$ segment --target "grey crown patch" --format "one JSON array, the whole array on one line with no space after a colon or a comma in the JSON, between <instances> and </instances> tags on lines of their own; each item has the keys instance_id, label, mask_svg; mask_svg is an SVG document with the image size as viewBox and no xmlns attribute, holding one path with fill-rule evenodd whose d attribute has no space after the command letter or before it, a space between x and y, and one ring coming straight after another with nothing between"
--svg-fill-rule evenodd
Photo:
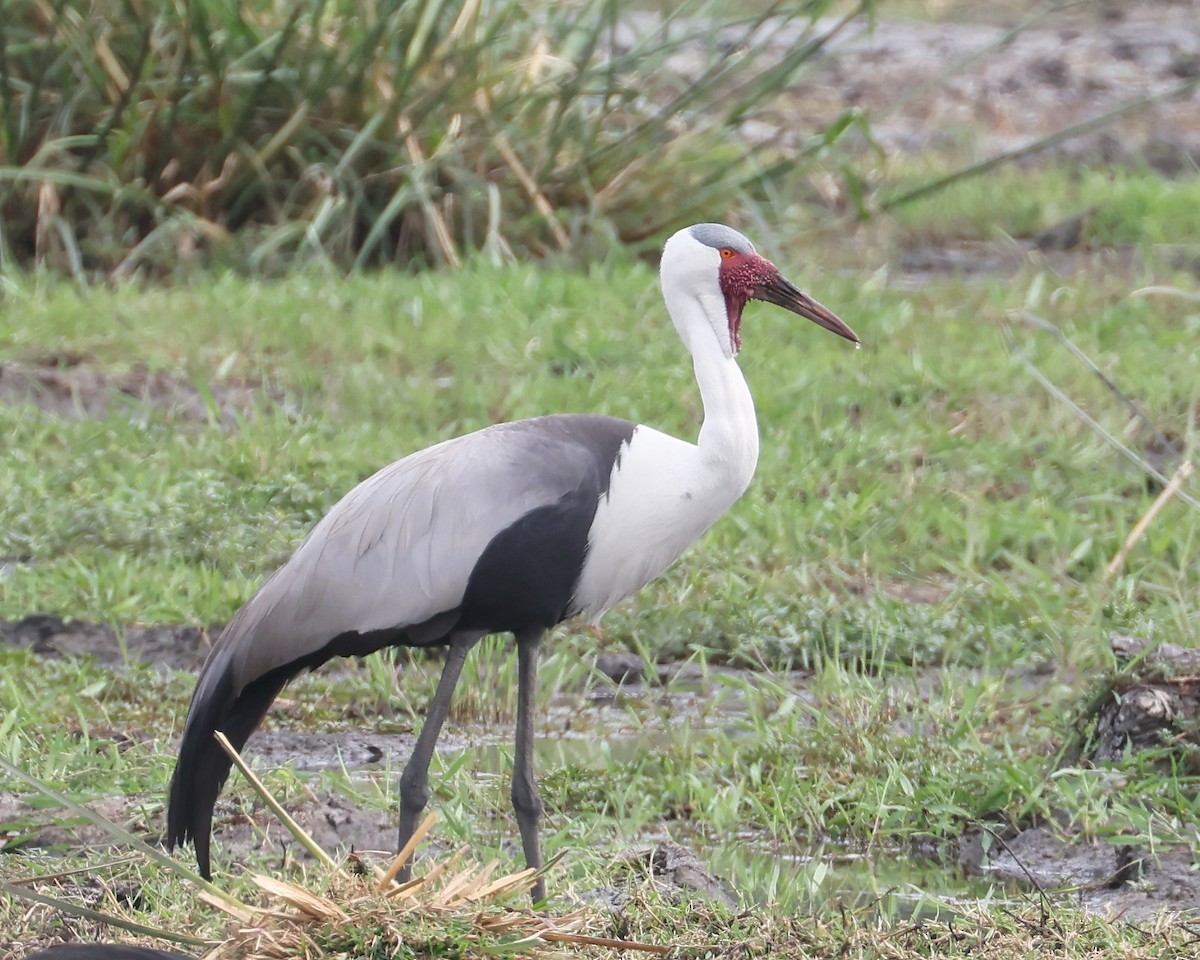
<instances>
[{"instance_id":1,"label":"grey crown patch","mask_svg":"<svg viewBox=\"0 0 1200 960\"><path fill-rule=\"evenodd\" d=\"M692 237L701 243L716 249L728 247L742 253L754 253L755 249L752 243L743 235L729 227L722 224L712 223L696 224L689 229Z\"/></svg>"}]
</instances>

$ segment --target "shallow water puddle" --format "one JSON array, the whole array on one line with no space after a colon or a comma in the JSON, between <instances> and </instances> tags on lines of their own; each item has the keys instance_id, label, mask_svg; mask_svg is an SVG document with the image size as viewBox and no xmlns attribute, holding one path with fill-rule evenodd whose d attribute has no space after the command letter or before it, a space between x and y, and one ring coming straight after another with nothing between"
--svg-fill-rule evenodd
<instances>
[{"instance_id":1,"label":"shallow water puddle","mask_svg":"<svg viewBox=\"0 0 1200 960\"><path fill-rule=\"evenodd\" d=\"M714 847L694 844L710 872L725 879L747 903L775 903L788 912L835 908L851 910L865 909L891 919L936 917L980 901L1016 902L1017 884L1000 884L930 860L921 860L896 850L877 850L865 855L834 846L817 847L800 852L773 851L765 838L741 838Z\"/></svg>"}]
</instances>

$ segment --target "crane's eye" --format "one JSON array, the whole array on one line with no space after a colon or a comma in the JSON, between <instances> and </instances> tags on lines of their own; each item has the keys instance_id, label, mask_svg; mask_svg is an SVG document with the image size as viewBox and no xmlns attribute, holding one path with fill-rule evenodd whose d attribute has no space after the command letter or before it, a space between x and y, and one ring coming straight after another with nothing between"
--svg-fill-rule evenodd
<instances>
[{"instance_id":1,"label":"crane's eye","mask_svg":"<svg viewBox=\"0 0 1200 960\"><path fill-rule=\"evenodd\" d=\"M725 260L733 260L736 256L735 251L731 248L726 247L720 249L720 256Z\"/></svg>"}]
</instances>

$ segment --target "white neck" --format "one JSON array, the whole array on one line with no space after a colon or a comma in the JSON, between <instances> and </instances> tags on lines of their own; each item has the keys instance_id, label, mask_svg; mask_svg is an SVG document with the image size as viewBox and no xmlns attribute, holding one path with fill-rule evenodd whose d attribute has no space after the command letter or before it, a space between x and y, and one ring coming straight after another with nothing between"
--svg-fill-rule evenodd
<instances>
[{"instance_id":1,"label":"white neck","mask_svg":"<svg viewBox=\"0 0 1200 960\"><path fill-rule=\"evenodd\" d=\"M666 270L663 279L664 294L675 326L692 356L705 411L697 445L644 426L635 429L626 454L614 468L607 494L600 499L589 533L586 559L575 590L574 609L588 614L591 621L666 569L743 494L752 477L758 454L757 426L750 392L732 354L722 296L707 302L680 286L678 272Z\"/></svg>"},{"instance_id":2,"label":"white neck","mask_svg":"<svg viewBox=\"0 0 1200 960\"><path fill-rule=\"evenodd\" d=\"M694 371L701 395L705 417L698 437L698 446L712 466L729 474L729 483L738 485L737 496L748 486L756 466L759 450L759 441L755 411L751 394L728 341L727 322L714 324L708 312L717 308L724 315L724 300L706 304L694 297L676 298L668 305L675 326L693 358ZM725 342L713 327L724 327Z\"/></svg>"}]
</instances>

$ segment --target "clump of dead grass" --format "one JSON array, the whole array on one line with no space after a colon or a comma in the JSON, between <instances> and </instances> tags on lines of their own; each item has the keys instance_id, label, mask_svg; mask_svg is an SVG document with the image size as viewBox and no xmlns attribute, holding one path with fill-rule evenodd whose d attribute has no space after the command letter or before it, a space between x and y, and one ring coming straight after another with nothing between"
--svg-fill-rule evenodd
<instances>
[{"instance_id":1,"label":"clump of dead grass","mask_svg":"<svg viewBox=\"0 0 1200 960\"><path fill-rule=\"evenodd\" d=\"M391 878L402 861L398 858L392 871L371 878L339 871L328 877L321 893L300 884L256 874L250 880L267 895L269 906L243 910L219 900L208 901L234 916L225 940L208 955L209 960L282 960L315 952L319 955L344 952L363 957L428 956L490 956L518 951L526 957L557 956L563 944L581 944L665 954L666 947L581 933L597 920L587 909L578 909L556 917L514 905L513 899L528 895L537 873L530 869L495 877L498 860L482 865L468 863L464 847L436 862L425 874L402 884Z\"/></svg>"},{"instance_id":2,"label":"clump of dead grass","mask_svg":"<svg viewBox=\"0 0 1200 960\"><path fill-rule=\"evenodd\" d=\"M555 943L575 943L665 953L666 948L630 941L588 936L577 931L588 922L588 911L578 910L557 918L510 905L513 897L528 896L540 871L530 868L493 879L499 860L481 866L464 863L470 849L464 846L433 864L424 874L400 883L397 879L437 820L431 812L386 869L365 870L356 858L354 871L338 864L292 819L223 734L217 732L216 739L261 798L299 842L326 868L323 893L293 882L259 874L251 876L252 883L283 907L253 908L201 891L200 898L232 915L236 921L224 943L209 955L211 960L227 957L248 960L277 960L306 955L310 946L322 954L349 950L363 957L428 956L490 956L519 948L525 956L552 956Z\"/></svg>"},{"instance_id":3,"label":"clump of dead grass","mask_svg":"<svg viewBox=\"0 0 1200 960\"><path fill-rule=\"evenodd\" d=\"M667 947L579 932L601 921L587 908L577 908L558 916L515 904L519 898L528 897L540 871L530 868L496 877L499 859L482 865L471 863L466 845L435 861L423 874L402 882L396 879L435 824L437 815L430 813L387 867L369 867L357 853L340 863L322 849L285 811L222 734L216 737L258 794L292 834L318 861L319 869L308 885L263 874L252 874L248 879L265 896L265 903L247 903L197 876L192 870L127 831L0 759L0 769L12 773L55 801L107 829L111 835L197 886L197 899L231 917L222 940L215 943L142 924L130 918L112 915L34 890L42 878L31 877L0 885L5 893L142 935L209 946L206 960L286 960L297 957L349 956L367 958L428 957L487 957L515 953L534 958L556 956L564 943L665 954Z\"/></svg>"}]
</instances>

